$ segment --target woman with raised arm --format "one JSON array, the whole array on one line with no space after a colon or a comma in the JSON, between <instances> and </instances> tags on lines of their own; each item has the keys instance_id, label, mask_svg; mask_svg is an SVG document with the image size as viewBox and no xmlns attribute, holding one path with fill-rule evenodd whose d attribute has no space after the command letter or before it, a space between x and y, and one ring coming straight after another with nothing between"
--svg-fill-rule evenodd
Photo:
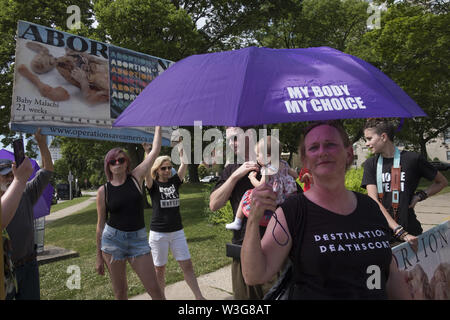
<instances>
[{"instance_id":1,"label":"woman with raised arm","mask_svg":"<svg viewBox=\"0 0 450 320\"><path fill-rule=\"evenodd\" d=\"M161 129L158 125L155 129L152 151L135 169L131 170L130 158L121 148L114 148L107 153L104 163L105 173L108 181L97 191L97 211L98 215L97 230L97 259L96 268L99 275L104 275L104 264L106 264L111 278L114 295L116 299L127 299L126 261L128 261L148 292L152 299L163 299L163 295L157 282L150 248L148 244L144 218L144 211L141 187L147 173L153 164L161 148Z\"/></svg>"},{"instance_id":2,"label":"woman with raised arm","mask_svg":"<svg viewBox=\"0 0 450 320\"><path fill-rule=\"evenodd\" d=\"M161 156L157 158L145 179L147 188L151 198L153 208L153 212L150 229L149 242L152 249L153 260L155 265L157 279L164 296L165 280L165 269L168 259L168 252L170 248L174 257L178 262L184 274L184 278L197 300L204 299L199 287L194 271L182 223L180 212L180 204L179 189L185 176L188 164L183 160L183 151L179 143L179 148L181 164L176 174L172 175L172 164L170 156ZM149 149L145 149L146 153L149 154Z\"/></svg>"}]
</instances>

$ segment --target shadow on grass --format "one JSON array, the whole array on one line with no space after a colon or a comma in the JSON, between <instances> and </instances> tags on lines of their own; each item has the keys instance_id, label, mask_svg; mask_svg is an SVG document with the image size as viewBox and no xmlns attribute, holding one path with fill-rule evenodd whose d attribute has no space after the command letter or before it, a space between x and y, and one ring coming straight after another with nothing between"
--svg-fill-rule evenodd
<instances>
[{"instance_id":1,"label":"shadow on grass","mask_svg":"<svg viewBox=\"0 0 450 320\"><path fill-rule=\"evenodd\" d=\"M204 241L211 240L215 239L216 237L215 235L211 235L209 236L197 237L187 238L187 242L189 243L200 242Z\"/></svg>"},{"instance_id":2,"label":"shadow on grass","mask_svg":"<svg viewBox=\"0 0 450 320\"><path fill-rule=\"evenodd\" d=\"M199 183L184 183L186 184L182 184L180 188L180 194L190 194L201 193L205 191L207 189L208 185L209 184Z\"/></svg>"}]
</instances>

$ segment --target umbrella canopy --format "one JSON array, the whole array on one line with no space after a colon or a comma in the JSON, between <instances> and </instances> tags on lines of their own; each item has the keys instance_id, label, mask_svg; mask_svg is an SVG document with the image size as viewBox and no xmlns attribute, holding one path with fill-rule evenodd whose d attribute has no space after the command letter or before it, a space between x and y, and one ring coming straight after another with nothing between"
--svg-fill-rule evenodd
<instances>
[{"instance_id":1,"label":"umbrella canopy","mask_svg":"<svg viewBox=\"0 0 450 320\"><path fill-rule=\"evenodd\" d=\"M41 196L38 200L33 209L34 211L34 218L36 219L48 215L50 212L51 203L54 191L54 188L49 184L44 190ZM0 152L0 159L8 159L14 161L14 153L11 152L3 148ZM33 172L29 180L31 180L36 174L36 173L40 168L38 164L34 159L30 159L33 167Z\"/></svg>"},{"instance_id":2,"label":"umbrella canopy","mask_svg":"<svg viewBox=\"0 0 450 320\"><path fill-rule=\"evenodd\" d=\"M116 120L113 125L118 127L137 126L169 126L173 125L190 126L194 125L194 121L202 121L203 125L248 126L253 125L333 119L383 117L404 117L427 116L417 104L397 85L388 77L372 65L358 58L328 47L323 47L300 49L277 49L249 47L244 49L191 56L177 62L151 82L120 116Z\"/></svg>"}]
</instances>

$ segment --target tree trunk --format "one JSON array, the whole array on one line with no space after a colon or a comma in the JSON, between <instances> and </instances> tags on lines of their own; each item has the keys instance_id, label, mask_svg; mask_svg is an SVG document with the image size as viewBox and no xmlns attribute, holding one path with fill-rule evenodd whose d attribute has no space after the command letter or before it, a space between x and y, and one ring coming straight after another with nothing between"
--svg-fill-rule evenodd
<instances>
[{"instance_id":1,"label":"tree trunk","mask_svg":"<svg viewBox=\"0 0 450 320\"><path fill-rule=\"evenodd\" d=\"M131 170L133 170L143 159L143 148L138 145L129 143L125 146L126 150L127 151L131 161ZM139 152L139 146L142 150L142 152Z\"/></svg>"},{"instance_id":2,"label":"tree trunk","mask_svg":"<svg viewBox=\"0 0 450 320\"><path fill-rule=\"evenodd\" d=\"M428 142L423 139L420 139L420 151L421 155L423 155L428 161L428 157L426 147L426 142Z\"/></svg>"},{"instance_id":3,"label":"tree trunk","mask_svg":"<svg viewBox=\"0 0 450 320\"><path fill-rule=\"evenodd\" d=\"M199 182L198 172L198 168L199 164L189 164L188 168L189 172L189 182Z\"/></svg>"}]
</instances>

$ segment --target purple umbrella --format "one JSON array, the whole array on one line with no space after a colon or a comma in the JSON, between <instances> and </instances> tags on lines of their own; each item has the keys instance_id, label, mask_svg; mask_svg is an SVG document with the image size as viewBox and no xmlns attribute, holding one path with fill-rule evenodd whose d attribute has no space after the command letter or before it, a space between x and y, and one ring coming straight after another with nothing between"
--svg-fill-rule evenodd
<instances>
[{"instance_id":1,"label":"purple umbrella","mask_svg":"<svg viewBox=\"0 0 450 320\"><path fill-rule=\"evenodd\" d=\"M404 91L382 72L368 63L358 58L327 47L300 49L275 49L250 47L238 50L190 56L176 63L150 83L145 89L116 120L113 126L121 127L134 126L151 126L194 125L194 121L202 121L203 125L245 126L276 123L352 118L389 117L404 117L427 116L420 108Z\"/></svg>"},{"instance_id":2,"label":"purple umbrella","mask_svg":"<svg viewBox=\"0 0 450 320\"><path fill-rule=\"evenodd\" d=\"M36 219L48 215L50 212L51 203L54 191L54 188L49 184L44 190L41 196L38 200L34 207L34 218ZM11 152L3 148L0 152L0 159L8 159L14 161L14 153ZM34 159L30 159L33 167L33 172L29 180L31 180L36 174L36 173L40 168L38 164Z\"/></svg>"}]
</instances>

